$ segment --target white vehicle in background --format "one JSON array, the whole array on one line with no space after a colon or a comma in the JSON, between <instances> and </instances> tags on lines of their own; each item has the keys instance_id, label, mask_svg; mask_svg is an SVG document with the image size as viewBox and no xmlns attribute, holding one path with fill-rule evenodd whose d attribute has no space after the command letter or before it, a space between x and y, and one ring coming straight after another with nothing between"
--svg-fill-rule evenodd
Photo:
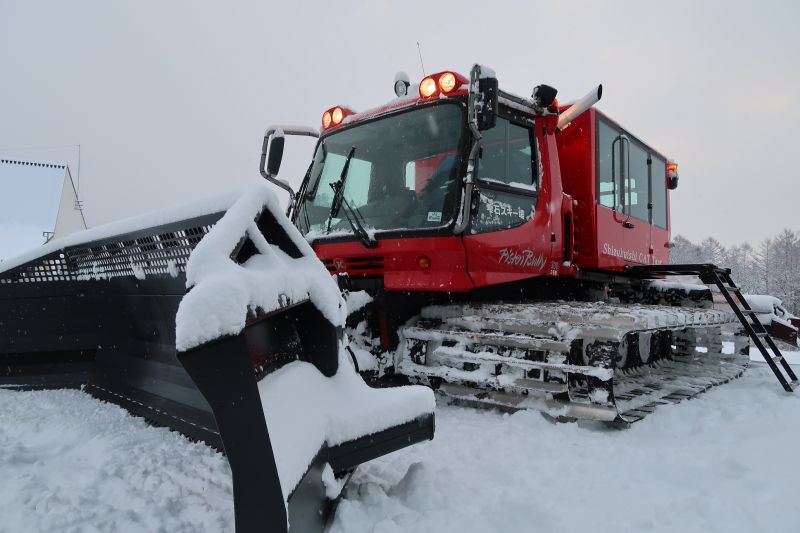
<instances>
[{"instance_id":1,"label":"white vehicle in background","mask_svg":"<svg viewBox=\"0 0 800 533\"><path fill-rule=\"evenodd\" d=\"M774 296L766 295L744 295L749 305L757 313L757 319L768 331L774 338L779 339L790 344L800 346L798 339L798 331L800 328L800 318L789 312L783 305L782 301Z\"/></svg>"}]
</instances>

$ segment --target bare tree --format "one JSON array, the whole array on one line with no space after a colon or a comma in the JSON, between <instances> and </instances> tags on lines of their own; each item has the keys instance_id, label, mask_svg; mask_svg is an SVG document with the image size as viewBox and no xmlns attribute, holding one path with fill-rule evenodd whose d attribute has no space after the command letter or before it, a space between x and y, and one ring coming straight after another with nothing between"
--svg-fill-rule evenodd
<instances>
[{"instance_id":1,"label":"bare tree","mask_svg":"<svg viewBox=\"0 0 800 533\"><path fill-rule=\"evenodd\" d=\"M737 283L746 292L760 294L770 294L782 300L786 308L796 314L800 314L800 233L785 229L775 237L765 239L755 248L748 243L726 247L713 238L707 238L698 245L679 235L674 238L670 256L671 263L711 263L730 268Z\"/></svg>"}]
</instances>

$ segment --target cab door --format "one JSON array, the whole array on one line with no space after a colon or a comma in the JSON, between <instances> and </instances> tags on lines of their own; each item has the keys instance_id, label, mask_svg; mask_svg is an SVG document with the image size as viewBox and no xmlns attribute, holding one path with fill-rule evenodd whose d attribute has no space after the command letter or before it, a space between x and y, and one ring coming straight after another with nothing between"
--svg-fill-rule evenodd
<instances>
[{"instance_id":1,"label":"cab door","mask_svg":"<svg viewBox=\"0 0 800 533\"><path fill-rule=\"evenodd\" d=\"M467 254L469 275L477 287L506 283L548 273L552 245L550 237L549 220L550 216L547 209L535 209L540 197L536 143L532 122L517 121L501 113L494 128L484 131L481 151L476 174L477 201L464 241Z\"/></svg>"},{"instance_id":2,"label":"cab door","mask_svg":"<svg viewBox=\"0 0 800 533\"><path fill-rule=\"evenodd\" d=\"M649 152L646 146L620 128L598 116L598 136L597 195L598 267L619 269L629 264L648 264L652 261L651 246L651 215L650 182L652 172Z\"/></svg>"},{"instance_id":3,"label":"cab door","mask_svg":"<svg viewBox=\"0 0 800 533\"><path fill-rule=\"evenodd\" d=\"M598 117L597 128L597 164L596 171L597 181L596 185L597 201L596 221L597 233L597 267L602 268L620 268L625 265L628 254L625 243L626 229L623 225L627 222L623 204L625 196L623 187L624 183L623 169L627 170L623 162L629 149L629 138L619 129Z\"/></svg>"}]
</instances>

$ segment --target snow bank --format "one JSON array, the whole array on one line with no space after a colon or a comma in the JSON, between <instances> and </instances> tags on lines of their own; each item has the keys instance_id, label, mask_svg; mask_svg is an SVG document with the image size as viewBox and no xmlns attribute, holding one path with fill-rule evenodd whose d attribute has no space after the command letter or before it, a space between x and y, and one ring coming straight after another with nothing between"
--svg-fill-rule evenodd
<instances>
[{"instance_id":1,"label":"snow bank","mask_svg":"<svg viewBox=\"0 0 800 533\"><path fill-rule=\"evenodd\" d=\"M800 436L800 396L785 394L765 366L756 366L739 379L711 391L694 400L660 407L657 412L625 431L596 430L574 424L552 424L533 411L510 415L446 406L437 407L437 439L368 463L356 472L340 504L331 533L433 531L441 533L556 531L564 533L663 533L686 532L720 533L789 532L800 518L792 465L792 445Z\"/></svg>"},{"instance_id":2,"label":"snow bank","mask_svg":"<svg viewBox=\"0 0 800 533\"><path fill-rule=\"evenodd\" d=\"M625 431L596 430L574 424L551 424L534 412L505 416L496 412L444 406L437 408L437 438L360 466L338 509L331 533L434 531L444 533L555 531L566 533L786 532L800 519L791 445L800 439L800 396L783 393L766 365L754 365L741 378L690 401L659 407L656 413ZM162 428L153 428L112 405L102 403L78 391L0 392L0 532L82 531L184 531L216 533L233 530L232 495L228 468L224 457Z\"/></svg>"},{"instance_id":3,"label":"snow bank","mask_svg":"<svg viewBox=\"0 0 800 533\"><path fill-rule=\"evenodd\" d=\"M800 345L798 345L798 351L788 351L781 347L780 348L783 356L790 365L800 365ZM749 352L749 361L766 364L763 356L756 346L750 346ZM795 370L796 374L800 373L800 368ZM771 352L768 348L768 352L771 353Z\"/></svg>"},{"instance_id":4,"label":"snow bank","mask_svg":"<svg viewBox=\"0 0 800 533\"><path fill-rule=\"evenodd\" d=\"M346 309L337 287L309 245L283 215L275 194L264 184L251 189L237 200L196 247L187 263L186 271L188 292L181 302L176 318L176 346L179 351L184 351L225 335L236 335L244 328L248 312L259 309L267 313L280 307L288 301L299 302L309 298L330 322L338 326L343 325L346 318ZM304 256L296 259L289 256L277 246L269 243L256 225L256 219L266 208L270 211L279 225ZM241 239L246 234L259 252L240 265L229 257Z\"/></svg>"},{"instance_id":5,"label":"snow bank","mask_svg":"<svg viewBox=\"0 0 800 533\"><path fill-rule=\"evenodd\" d=\"M155 428L114 405L99 401L78 390L17 392L0 389L0 531L4 533L77 532L107 532L130 533L165 531L210 532L234 531L233 500L229 466L224 456L201 444L194 443L167 428Z\"/></svg>"}]
</instances>

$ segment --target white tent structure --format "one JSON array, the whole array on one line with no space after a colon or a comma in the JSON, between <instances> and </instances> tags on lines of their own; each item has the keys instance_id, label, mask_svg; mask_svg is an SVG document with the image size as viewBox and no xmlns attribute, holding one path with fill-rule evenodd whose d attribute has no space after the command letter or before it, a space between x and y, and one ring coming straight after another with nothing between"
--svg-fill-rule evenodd
<instances>
[{"instance_id":1,"label":"white tent structure","mask_svg":"<svg viewBox=\"0 0 800 533\"><path fill-rule=\"evenodd\" d=\"M35 161L29 161L0 157L0 262L42 244L53 238L59 238L87 228L81 203L69 168L66 164Z\"/></svg>"}]
</instances>

